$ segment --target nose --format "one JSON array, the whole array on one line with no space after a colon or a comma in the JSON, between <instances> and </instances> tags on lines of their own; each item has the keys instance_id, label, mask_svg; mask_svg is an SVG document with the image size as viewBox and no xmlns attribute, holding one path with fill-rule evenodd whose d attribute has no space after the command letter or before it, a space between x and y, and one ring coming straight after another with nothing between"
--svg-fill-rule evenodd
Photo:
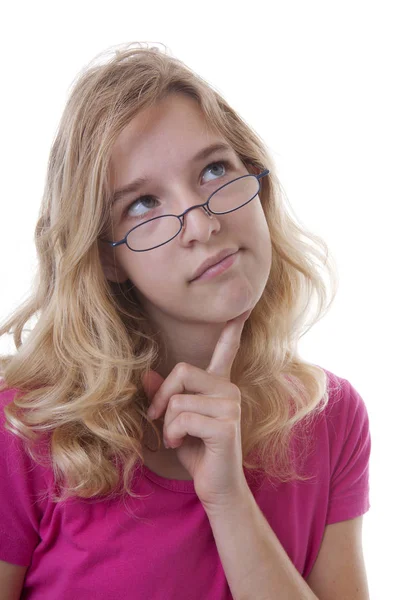
<instances>
[{"instance_id":1,"label":"nose","mask_svg":"<svg viewBox=\"0 0 400 600\"><path fill-rule=\"evenodd\" d=\"M183 221L183 225L181 233L182 239L186 244L193 239L197 239L198 241L205 242L208 240L212 232L219 231L220 227L219 219L208 210L207 206L202 206L196 205L189 208L182 217Z\"/></svg>"}]
</instances>

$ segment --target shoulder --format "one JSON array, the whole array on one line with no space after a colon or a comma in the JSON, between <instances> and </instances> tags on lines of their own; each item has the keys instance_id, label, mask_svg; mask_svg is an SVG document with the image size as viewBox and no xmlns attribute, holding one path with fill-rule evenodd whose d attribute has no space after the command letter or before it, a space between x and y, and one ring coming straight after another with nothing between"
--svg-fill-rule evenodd
<instances>
[{"instance_id":1,"label":"shoulder","mask_svg":"<svg viewBox=\"0 0 400 600\"><path fill-rule=\"evenodd\" d=\"M327 426L331 434L337 436L342 439L346 438L351 430L356 431L359 435L362 429L369 429L369 417L366 402L354 385L344 378L339 376L324 368L327 378L327 389L329 398L323 414Z\"/></svg>"},{"instance_id":2,"label":"shoulder","mask_svg":"<svg viewBox=\"0 0 400 600\"><path fill-rule=\"evenodd\" d=\"M8 389L0 391L0 478L2 482L2 492L0 496L0 526L2 533L0 537L0 554L3 561L16 565L29 566L33 550L39 540L39 531L41 519L45 510L48 484L48 480L45 469L34 462L27 451L23 440L6 427L7 422L4 411L7 405L13 401L18 390L12 389Z\"/></svg>"},{"instance_id":3,"label":"shoulder","mask_svg":"<svg viewBox=\"0 0 400 600\"><path fill-rule=\"evenodd\" d=\"M0 391L0 464L1 476L9 478L9 484L12 480L14 486L18 486L20 481L22 486L26 486L28 481L32 491L37 486L43 488L45 480L48 483L51 478L50 471L34 460L28 450L27 445L25 440L12 431L12 427L6 417L5 410L8 405L12 403L15 398L20 391L15 388L8 388ZM45 456L48 448L47 441L39 442L37 447L41 458Z\"/></svg>"},{"instance_id":4,"label":"shoulder","mask_svg":"<svg viewBox=\"0 0 400 600\"><path fill-rule=\"evenodd\" d=\"M347 379L338 376L325 369L329 380L329 401L323 413L326 443L326 467L330 474L330 498L327 524L359 516L369 509L369 462L371 450L371 439L368 413L365 401L355 387Z\"/></svg>"},{"instance_id":5,"label":"shoulder","mask_svg":"<svg viewBox=\"0 0 400 600\"><path fill-rule=\"evenodd\" d=\"M8 449L14 448L19 444L15 444L18 439L8 428L9 424L6 418L5 409L8 405L12 403L17 394L19 390L15 388L7 388L0 391L0 444L2 445L6 444ZM0 381L3 385L3 380Z\"/></svg>"},{"instance_id":6,"label":"shoulder","mask_svg":"<svg viewBox=\"0 0 400 600\"><path fill-rule=\"evenodd\" d=\"M0 390L0 402L1 414L3 414L4 410L3 410L6 405L13 401L14 398L19 390L16 388L7 388ZM4 381L1 377L0 379L0 383L3 387L4 385Z\"/></svg>"}]
</instances>

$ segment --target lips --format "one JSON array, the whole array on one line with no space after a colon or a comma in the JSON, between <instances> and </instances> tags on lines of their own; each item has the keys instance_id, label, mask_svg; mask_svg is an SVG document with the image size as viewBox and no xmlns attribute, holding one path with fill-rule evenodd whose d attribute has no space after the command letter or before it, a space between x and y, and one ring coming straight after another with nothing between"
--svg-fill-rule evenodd
<instances>
[{"instance_id":1,"label":"lips","mask_svg":"<svg viewBox=\"0 0 400 600\"><path fill-rule=\"evenodd\" d=\"M238 248L227 248L223 250L205 260L198 268L193 275L192 279L189 281L192 281L197 278L201 276L206 270L218 263L228 256L237 252Z\"/></svg>"}]
</instances>

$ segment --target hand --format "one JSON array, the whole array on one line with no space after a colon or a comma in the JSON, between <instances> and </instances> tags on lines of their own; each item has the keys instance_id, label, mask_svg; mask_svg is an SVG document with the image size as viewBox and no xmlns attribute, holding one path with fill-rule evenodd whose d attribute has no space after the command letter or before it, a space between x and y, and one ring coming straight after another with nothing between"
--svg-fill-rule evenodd
<instances>
[{"instance_id":1,"label":"hand","mask_svg":"<svg viewBox=\"0 0 400 600\"><path fill-rule=\"evenodd\" d=\"M247 311L238 317L227 322L216 345L210 364L205 371L187 363L179 362L165 379L154 371L142 377L143 386L151 401L150 407L154 410L154 419L158 419L165 413L163 429L164 439L170 447L176 448L177 457L193 479L196 492L206 511L222 507L232 502L232 497L240 495L249 489L244 475L242 463L241 428L241 394L239 388L230 381L232 365L240 345L240 340L244 324L252 311Z\"/></svg>"}]
</instances>

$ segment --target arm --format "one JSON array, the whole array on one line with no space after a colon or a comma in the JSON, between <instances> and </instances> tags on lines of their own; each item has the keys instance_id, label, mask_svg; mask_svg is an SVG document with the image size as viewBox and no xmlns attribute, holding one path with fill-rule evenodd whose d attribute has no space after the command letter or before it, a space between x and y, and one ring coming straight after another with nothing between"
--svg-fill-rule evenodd
<instances>
[{"instance_id":1,"label":"arm","mask_svg":"<svg viewBox=\"0 0 400 600\"><path fill-rule=\"evenodd\" d=\"M224 571L234 600L285 600L289 599L304 600L319 600L292 563L278 539L259 508L249 488L241 498L233 500L230 506L221 507L221 510L214 510L212 514L207 513Z\"/></svg>"},{"instance_id":2,"label":"arm","mask_svg":"<svg viewBox=\"0 0 400 600\"><path fill-rule=\"evenodd\" d=\"M21 566L13 564L0 560L0 600L19 600L22 589L25 576L28 567Z\"/></svg>"}]
</instances>

